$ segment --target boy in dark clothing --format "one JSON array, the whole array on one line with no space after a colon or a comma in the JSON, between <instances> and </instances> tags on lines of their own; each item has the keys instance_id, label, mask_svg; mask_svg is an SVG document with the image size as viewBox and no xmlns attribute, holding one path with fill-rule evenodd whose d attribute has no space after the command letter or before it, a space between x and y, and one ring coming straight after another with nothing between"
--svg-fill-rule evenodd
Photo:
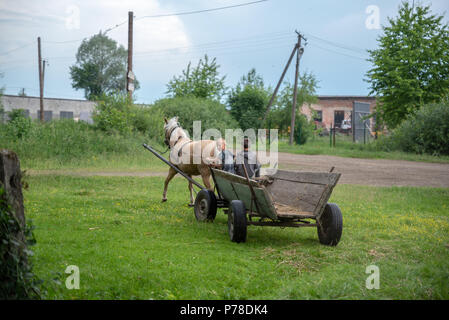
<instances>
[{"instance_id":1,"label":"boy in dark clothing","mask_svg":"<svg viewBox=\"0 0 449 320\"><path fill-rule=\"evenodd\" d=\"M236 174L245 177L245 173L243 168L243 164L245 165L249 178L260 177L260 169L261 165L258 161L256 152L249 151L250 140L246 137L243 144L244 150L239 152L236 157Z\"/></svg>"}]
</instances>

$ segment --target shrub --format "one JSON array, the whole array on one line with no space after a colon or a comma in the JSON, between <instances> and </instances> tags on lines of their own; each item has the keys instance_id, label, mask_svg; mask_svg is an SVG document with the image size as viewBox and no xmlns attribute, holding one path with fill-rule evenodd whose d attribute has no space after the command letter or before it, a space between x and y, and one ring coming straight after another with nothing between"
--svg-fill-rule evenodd
<instances>
[{"instance_id":1,"label":"shrub","mask_svg":"<svg viewBox=\"0 0 449 320\"><path fill-rule=\"evenodd\" d=\"M314 126L313 122L307 120L306 116L302 114L297 114L295 124L294 139L296 143L296 144L301 145L305 144L307 141L309 137L313 135Z\"/></svg>"},{"instance_id":2,"label":"shrub","mask_svg":"<svg viewBox=\"0 0 449 320\"><path fill-rule=\"evenodd\" d=\"M8 130L12 139L19 139L28 135L32 127L32 123L31 119L26 117L24 110L20 109L15 109L7 113L10 120L9 120L7 124Z\"/></svg>"},{"instance_id":3,"label":"shrub","mask_svg":"<svg viewBox=\"0 0 449 320\"><path fill-rule=\"evenodd\" d=\"M392 133L389 137L384 139L380 142L385 149L394 150L401 150L407 152L412 152L420 154L425 153L436 155L449 155L449 102L442 102L437 104L430 104L424 106L414 114L410 116L399 125Z\"/></svg>"},{"instance_id":4,"label":"shrub","mask_svg":"<svg viewBox=\"0 0 449 320\"><path fill-rule=\"evenodd\" d=\"M202 120L201 127L202 131L211 128L218 129L224 136L225 129L238 128L238 124L232 117L226 109L224 105L218 102L207 99L191 97L179 97L177 98L167 98L156 101L153 107L151 107L153 113L154 112L161 111L164 116L170 118L174 116L178 116L182 127L188 131L191 136L193 132L193 121ZM162 121L157 130L160 130L163 126L164 122Z\"/></svg>"},{"instance_id":5,"label":"shrub","mask_svg":"<svg viewBox=\"0 0 449 320\"><path fill-rule=\"evenodd\" d=\"M93 114L93 119L96 127L101 130L110 133L119 133L123 135L131 134L132 128L132 124L131 103L127 95L123 94L104 95L104 94L95 100L97 101Z\"/></svg>"}]
</instances>

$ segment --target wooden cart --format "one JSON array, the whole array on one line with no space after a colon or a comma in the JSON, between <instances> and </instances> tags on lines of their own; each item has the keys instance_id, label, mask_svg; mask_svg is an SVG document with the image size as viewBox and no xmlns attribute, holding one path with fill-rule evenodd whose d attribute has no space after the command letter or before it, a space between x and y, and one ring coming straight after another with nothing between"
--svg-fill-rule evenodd
<instances>
[{"instance_id":1,"label":"wooden cart","mask_svg":"<svg viewBox=\"0 0 449 320\"><path fill-rule=\"evenodd\" d=\"M273 175L256 180L249 179L223 171L211 168L212 176L215 183L216 194L210 190L202 189L197 195L195 202L194 209L197 220L202 221L214 219L218 208L224 208L228 216L228 230L232 242L246 242L247 225L283 227L317 227L319 240L322 244L334 246L338 244L342 233L342 215L339 207L335 204L327 202L340 177L340 173L304 172L295 172L279 170Z\"/></svg>"},{"instance_id":2,"label":"wooden cart","mask_svg":"<svg viewBox=\"0 0 449 320\"><path fill-rule=\"evenodd\" d=\"M337 245L341 237L342 231L342 213L336 204L327 202L341 175L342 174L330 172L295 172L279 170L273 175L265 176L256 181L220 170L211 167L211 171L215 186L215 192L207 189L171 163L150 146L143 144L144 147L200 189L196 196L194 207L195 216L198 221L214 221L218 208L223 208L228 217L228 229L231 241L236 242L246 242L247 225L281 227L317 227L319 240L321 244L333 246Z\"/></svg>"}]
</instances>

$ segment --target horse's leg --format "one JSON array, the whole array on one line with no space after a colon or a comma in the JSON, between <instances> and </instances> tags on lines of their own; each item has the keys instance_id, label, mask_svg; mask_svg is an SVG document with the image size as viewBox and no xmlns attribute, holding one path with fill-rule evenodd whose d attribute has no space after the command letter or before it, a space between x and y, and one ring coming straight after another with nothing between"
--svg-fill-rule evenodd
<instances>
[{"instance_id":1,"label":"horse's leg","mask_svg":"<svg viewBox=\"0 0 449 320\"><path fill-rule=\"evenodd\" d=\"M189 185L190 197L190 201L189 206L193 206L194 204L193 190L193 186L192 182L189 181ZM188 177L192 178L191 176Z\"/></svg>"},{"instance_id":2,"label":"horse's leg","mask_svg":"<svg viewBox=\"0 0 449 320\"><path fill-rule=\"evenodd\" d=\"M164 189L163 193L162 202L168 201L167 200L166 195L168 187L168 185L171 180L177 173L177 171L170 167L169 172L164 184Z\"/></svg>"},{"instance_id":3,"label":"horse's leg","mask_svg":"<svg viewBox=\"0 0 449 320\"><path fill-rule=\"evenodd\" d=\"M201 168L199 170L204 184L206 188L212 191L214 191L212 188L210 181L210 176L211 176L209 167L205 166Z\"/></svg>"}]
</instances>

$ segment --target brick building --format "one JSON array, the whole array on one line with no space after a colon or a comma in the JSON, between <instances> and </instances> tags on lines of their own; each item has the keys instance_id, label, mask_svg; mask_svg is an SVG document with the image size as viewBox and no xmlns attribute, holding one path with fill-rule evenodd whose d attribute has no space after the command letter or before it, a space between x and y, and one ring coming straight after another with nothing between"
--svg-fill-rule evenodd
<instances>
[{"instance_id":1,"label":"brick building","mask_svg":"<svg viewBox=\"0 0 449 320\"><path fill-rule=\"evenodd\" d=\"M317 123L321 123L322 126L328 129L335 123L335 127L340 127L342 121L351 119L354 101L360 102L369 103L371 112L374 110L376 103L375 97L363 96L318 96L318 103L309 105L304 103L300 111L310 119L312 115L310 108L317 112L317 116L315 119Z\"/></svg>"}]
</instances>

